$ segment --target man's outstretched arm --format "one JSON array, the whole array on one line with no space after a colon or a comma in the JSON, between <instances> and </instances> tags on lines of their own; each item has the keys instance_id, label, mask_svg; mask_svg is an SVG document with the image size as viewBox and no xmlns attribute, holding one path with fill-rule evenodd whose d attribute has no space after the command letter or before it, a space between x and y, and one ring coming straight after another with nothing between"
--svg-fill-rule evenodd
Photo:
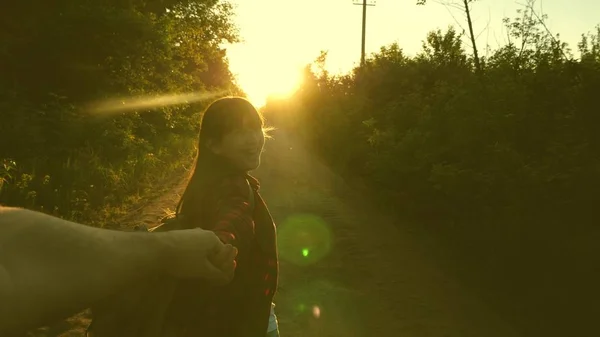
<instances>
[{"instance_id":1,"label":"man's outstretched arm","mask_svg":"<svg viewBox=\"0 0 600 337\"><path fill-rule=\"evenodd\" d=\"M88 307L95 302L146 276L163 273L179 277L200 277L226 283L232 276L234 259L236 252L231 246L224 246L212 232L199 229L158 233L123 232L89 227L40 213L23 209L0 207L0 334L34 328L75 313ZM208 261L212 255L226 255L225 263L218 269Z\"/></svg>"}]
</instances>

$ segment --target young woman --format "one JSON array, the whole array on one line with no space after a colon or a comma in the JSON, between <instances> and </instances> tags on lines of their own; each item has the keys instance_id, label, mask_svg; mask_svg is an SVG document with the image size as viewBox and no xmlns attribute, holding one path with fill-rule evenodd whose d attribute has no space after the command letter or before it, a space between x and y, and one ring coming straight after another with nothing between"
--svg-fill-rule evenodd
<instances>
[{"instance_id":1,"label":"young woman","mask_svg":"<svg viewBox=\"0 0 600 337\"><path fill-rule=\"evenodd\" d=\"M218 287L202 284L200 280L182 281L179 285L167 315L168 336L254 337L278 336L278 331L273 326L274 314L272 308L272 300L277 288L278 266L276 232L272 217L258 191L258 181L247 173L259 166L265 140L265 130L263 117L248 100L237 97L228 97L216 100L204 111L199 138L197 159L190 180L179 205L179 215L187 228L199 227L214 231L223 243L232 245L238 249L235 274L232 283Z\"/></svg>"}]
</instances>

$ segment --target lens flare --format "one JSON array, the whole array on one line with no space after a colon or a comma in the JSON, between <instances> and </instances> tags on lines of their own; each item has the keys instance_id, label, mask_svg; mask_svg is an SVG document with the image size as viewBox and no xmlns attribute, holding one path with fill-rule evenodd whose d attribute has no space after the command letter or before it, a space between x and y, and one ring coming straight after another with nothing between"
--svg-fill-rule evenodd
<instances>
[{"instance_id":1,"label":"lens flare","mask_svg":"<svg viewBox=\"0 0 600 337\"><path fill-rule=\"evenodd\" d=\"M321 310L320 309L318 306L314 306L313 309L313 315L315 318L319 318L321 314Z\"/></svg>"},{"instance_id":2,"label":"lens flare","mask_svg":"<svg viewBox=\"0 0 600 337\"><path fill-rule=\"evenodd\" d=\"M306 249L302 249L302 253L303 257L308 257L309 253L309 249L308 249L304 248Z\"/></svg>"},{"instance_id":3,"label":"lens flare","mask_svg":"<svg viewBox=\"0 0 600 337\"><path fill-rule=\"evenodd\" d=\"M328 225L321 217L311 214L293 214L282 222L278 229L278 238L279 254L281 259L298 265L304 266L316 263L329 254L332 244L331 232Z\"/></svg>"},{"instance_id":4,"label":"lens flare","mask_svg":"<svg viewBox=\"0 0 600 337\"><path fill-rule=\"evenodd\" d=\"M108 100L93 103L88 105L88 109L87 110L93 114L112 114L127 111L150 109L174 105L194 103L219 97L226 93L223 91L218 91L214 92L203 92L179 94L172 94L153 96L143 96L119 98L115 98Z\"/></svg>"}]
</instances>

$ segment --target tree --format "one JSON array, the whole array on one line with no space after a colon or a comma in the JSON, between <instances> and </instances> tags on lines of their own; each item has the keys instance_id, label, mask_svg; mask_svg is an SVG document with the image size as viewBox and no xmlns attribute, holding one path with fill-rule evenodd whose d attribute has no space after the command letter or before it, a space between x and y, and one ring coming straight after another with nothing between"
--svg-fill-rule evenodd
<instances>
[{"instance_id":1,"label":"tree","mask_svg":"<svg viewBox=\"0 0 600 337\"><path fill-rule=\"evenodd\" d=\"M141 182L149 184L175 166L182 166L197 134L199 118L204 102L135 109L126 112L100 113L88 108L91 103L109 101L125 97L170 95L193 92L239 92L229 68L223 43L238 41L237 32L232 22L232 6L224 0L57 0L50 4L40 0L32 0L25 4L18 2L8 11L0 11L0 22L4 23L0 37L0 91L0 159L16 163L10 179L6 179L0 192L0 202L12 205L53 210L58 207L60 215L70 216L68 210L83 208L73 203L103 207L109 202L117 205L139 191Z\"/></svg>"},{"instance_id":2,"label":"tree","mask_svg":"<svg viewBox=\"0 0 600 337\"><path fill-rule=\"evenodd\" d=\"M478 48L476 42L476 37L474 33L473 25L471 15L471 3L477 0L454 0L456 1L448 0L434 0L434 1L447 7L454 8L464 12L468 25L469 35L472 46L475 68L479 74L481 71L481 64L479 56ZM428 0L417 0L417 5L425 5Z\"/></svg>"},{"instance_id":3,"label":"tree","mask_svg":"<svg viewBox=\"0 0 600 337\"><path fill-rule=\"evenodd\" d=\"M492 285L489 302L524 335L564 336L585 334L594 329L594 309L576 298L589 298L599 281L594 259L597 255L597 192L600 188L600 116L597 112L600 83L600 28L583 37L578 46L582 56L578 60L568 56L568 46L544 26L545 16L534 11L530 0L514 19L506 20L510 41L486 56L485 65L475 72L461 44L461 38L453 29L433 31L427 35L421 52L413 57L406 56L398 44L385 46L367 59L364 65L345 75L332 75L308 68L302 88L285 107L287 116L294 116L294 128L299 136L333 170L352 184L357 180L371 188L370 200L398 213L401 218L411 218L416 225L433 237L464 253L464 260L479 259L479 263L464 269L475 270L494 264L488 276L477 275L478 287L486 277ZM542 301L553 293L552 301L558 303L550 308ZM543 269L545 283L540 287L540 273ZM323 59L319 58L315 64L322 67ZM569 292L555 292L568 286ZM573 314L573 307L585 308Z\"/></svg>"}]
</instances>

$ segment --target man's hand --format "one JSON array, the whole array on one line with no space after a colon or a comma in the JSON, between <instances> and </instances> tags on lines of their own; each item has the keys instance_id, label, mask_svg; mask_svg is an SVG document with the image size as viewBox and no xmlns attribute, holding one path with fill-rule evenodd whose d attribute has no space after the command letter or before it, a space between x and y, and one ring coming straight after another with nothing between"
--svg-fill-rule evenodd
<instances>
[{"instance_id":1,"label":"man's hand","mask_svg":"<svg viewBox=\"0 0 600 337\"><path fill-rule=\"evenodd\" d=\"M167 268L168 272L172 275L179 278L202 278L218 284L225 284L231 281L233 277L235 266L235 259L237 255L237 249L230 245L226 245L221 242L214 232L196 228L197 229L178 230L167 232L153 234L163 237L167 244L168 253Z\"/></svg>"},{"instance_id":2,"label":"man's hand","mask_svg":"<svg viewBox=\"0 0 600 337\"><path fill-rule=\"evenodd\" d=\"M237 264L235 259L238 253L238 249L228 244L224 246L233 248L231 249L223 249L213 254L208 257L212 265L225 272L229 276L229 280L224 283L228 283L233 278Z\"/></svg>"},{"instance_id":3,"label":"man's hand","mask_svg":"<svg viewBox=\"0 0 600 337\"><path fill-rule=\"evenodd\" d=\"M208 256L209 262L223 273L225 277L222 279L217 279L213 281L217 284L222 285L226 284L232 281L235 273L235 269L237 265L235 258L236 259L238 252L237 248L229 244L225 244L223 249L213 252L213 254Z\"/></svg>"}]
</instances>

